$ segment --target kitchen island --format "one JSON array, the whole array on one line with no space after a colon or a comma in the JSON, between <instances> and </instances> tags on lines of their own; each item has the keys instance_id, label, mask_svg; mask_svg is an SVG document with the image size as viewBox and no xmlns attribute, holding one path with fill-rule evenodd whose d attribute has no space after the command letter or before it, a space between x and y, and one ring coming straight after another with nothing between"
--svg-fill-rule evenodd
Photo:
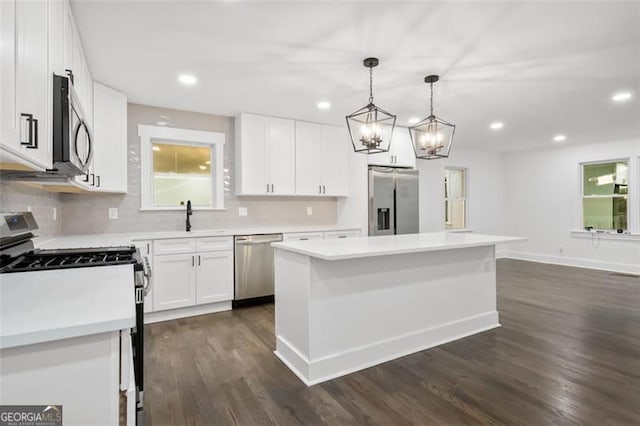
<instances>
[{"instance_id":1,"label":"kitchen island","mask_svg":"<svg viewBox=\"0 0 640 426\"><path fill-rule=\"evenodd\" d=\"M526 241L522 238L464 233L449 233L443 232L330 240L299 241L275 243L275 299L276 354L306 385L312 385L412 353L500 326L496 307L496 279L495 244Z\"/></svg>"}]
</instances>

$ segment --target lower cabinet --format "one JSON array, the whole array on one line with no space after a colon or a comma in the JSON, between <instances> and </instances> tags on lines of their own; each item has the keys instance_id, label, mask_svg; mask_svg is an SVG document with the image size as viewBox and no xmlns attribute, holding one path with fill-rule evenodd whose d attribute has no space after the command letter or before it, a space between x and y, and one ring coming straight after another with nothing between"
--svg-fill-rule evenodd
<instances>
[{"instance_id":1,"label":"lower cabinet","mask_svg":"<svg viewBox=\"0 0 640 426\"><path fill-rule=\"evenodd\" d=\"M218 252L198 253L197 256L196 281L196 304L202 304L233 300L233 282L234 278L233 271L233 252L225 251Z\"/></svg>"},{"instance_id":2,"label":"lower cabinet","mask_svg":"<svg viewBox=\"0 0 640 426\"><path fill-rule=\"evenodd\" d=\"M152 281L152 300L153 312L232 300L234 285L232 237L216 237L211 238L182 239L170 240L156 240L153 245L155 254L153 258ZM183 251L186 247L217 248L224 248L224 250L194 251L190 253L171 253L171 251ZM176 244L182 242L190 244Z\"/></svg>"},{"instance_id":3,"label":"lower cabinet","mask_svg":"<svg viewBox=\"0 0 640 426\"><path fill-rule=\"evenodd\" d=\"M195 254L169 254L169 255L154 256L154 287L153 301L154 311L178 308L194 305L196 300L196 279Z\"/></svg>"}]
</instances>

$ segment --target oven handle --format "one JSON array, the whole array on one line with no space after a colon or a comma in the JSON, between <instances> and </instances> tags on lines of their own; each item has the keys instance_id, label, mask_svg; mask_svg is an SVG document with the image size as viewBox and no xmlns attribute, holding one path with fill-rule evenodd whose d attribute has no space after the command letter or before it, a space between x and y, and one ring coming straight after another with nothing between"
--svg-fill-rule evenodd
<instances>
[{"instance_id":1,"label":"oven handle","mask_svg":"<svg viewBox=\"0 0 640 426\"><path fill-rule=\"evenodd\" d=\"M143 269L144 283L143 290L145 295L148 293L150 285L151 277L152 275L151 270L147 256L143 256Z\"/></svg>"}]
</instances>

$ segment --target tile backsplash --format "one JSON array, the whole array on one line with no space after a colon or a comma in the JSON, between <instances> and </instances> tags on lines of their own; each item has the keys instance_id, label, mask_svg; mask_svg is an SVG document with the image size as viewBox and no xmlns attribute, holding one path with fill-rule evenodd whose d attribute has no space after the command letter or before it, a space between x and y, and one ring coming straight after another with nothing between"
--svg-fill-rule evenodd
<instances>
[{"instance_id":1,"label":"tile backsplash","mask_svg":"<svg viewBox=\"0 0 640 426\"><path fill-rule=\"evenodd\" d=\"M140 211L141 200L140 191L140 140L138 134L138 124L156 125L161 121L170 122L172 127L217 132L225 133L224 159L225 179L230 181L229 191L225 193L225 211L195 211L191 219L193 230L282 225L334 225L336 221L336 199L277 197L235 197L234 138L234 118L133 104L128 104L128 194L61 194L62 218L62 234L73 234L184 230L185 213L181 211ZM118 219L109 219L108 208L118 207ZM247 208L247 216L238 216L239 207ZM307 216L307 207L311 207L314 214Z\"/></svg>"},{"instance_id":2,"label":"tile backsplash","mask_svg":"<svg viewBox=\"0 0 640 426\"><path fill-rule=\"evenodd\" d=\"M31 210L39 226L39 229L36 234L46 239L60 234L62 229L60 194L49 192L29 183L4 181L0 179L0 208L3 212Z\"/></svg>"}]
</instances>

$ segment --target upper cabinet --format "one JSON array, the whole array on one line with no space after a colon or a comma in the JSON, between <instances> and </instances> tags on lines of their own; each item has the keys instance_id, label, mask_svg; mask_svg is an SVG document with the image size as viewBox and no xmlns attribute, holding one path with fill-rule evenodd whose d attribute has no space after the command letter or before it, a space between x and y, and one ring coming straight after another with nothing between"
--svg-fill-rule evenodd
<instances>
[{"instance_id":1,"label":"upper cabinet","mask_svg":"<svg viewBox=\"0 0 640 426\"><path fill-rule=\"evenodd\" d=\"M24 1L4 0L0 4L0 11L2 43L1 76L2 95L0 105L1 144L4 152L12 159L20 159L25 167L36 169L52 168L50 115L51 95L51 80L49 76L49 2L45 0Z\"/></svg>"},{"instance_id":2,"label":"upper cabinet","mask_svg":"<svg viewBox=\"0 0 640 426\"><path fill-rule=\"evenodd\" d=\"M94 125L94 143L93 177L94 191L127 193L127 98L124 94L101 84L94 83L93 95Z\"/></svg>"},{"instance_id":3,"label":"upper cabinet","mask_svg":"<svg viewBox=\"0 0 640 426\"><path fill-rule=\"evenodd\" d=\"M296 195L305 195L348 196L348 150L350 146L345 129L339 127L306 122L296 121Z\"/></svg>"},{"instance_id":4,"label":"upper cabinet","mask_svg":"<svg viewBox=\"0 0 640 426\"><path fill-rule=\"evenodd\" d=\"M349 184L348 179L348 150L350 146L345 129L334 126L242 113L236 117L236 195L288 195L311 196L347 196Z\"/></svg>"},{"instance_id":5,"label":"upper cabinet","mask_svg":"<svg viewBox=\"0 0 640 426\"><path fill-rule=\"evenodd\" d=\"M295 142L294 121L285 119L242 113L236 119L236 142L235 149L237 182L236 183L236 195L295 195Z\"/></svg>"},{"instance_id":6,"label":"upper cabinet","mask_svg":"<svg viewBox=\"0 0 640 426\"><path fill-rule=\"evenodd\" d=\"M403 127L395 127L389 151L370 155L368 157L368 164L373 165L395 167L404 167L415 168L416 164L416 159L408 129Z\"/></svg>"}]
</instances>

